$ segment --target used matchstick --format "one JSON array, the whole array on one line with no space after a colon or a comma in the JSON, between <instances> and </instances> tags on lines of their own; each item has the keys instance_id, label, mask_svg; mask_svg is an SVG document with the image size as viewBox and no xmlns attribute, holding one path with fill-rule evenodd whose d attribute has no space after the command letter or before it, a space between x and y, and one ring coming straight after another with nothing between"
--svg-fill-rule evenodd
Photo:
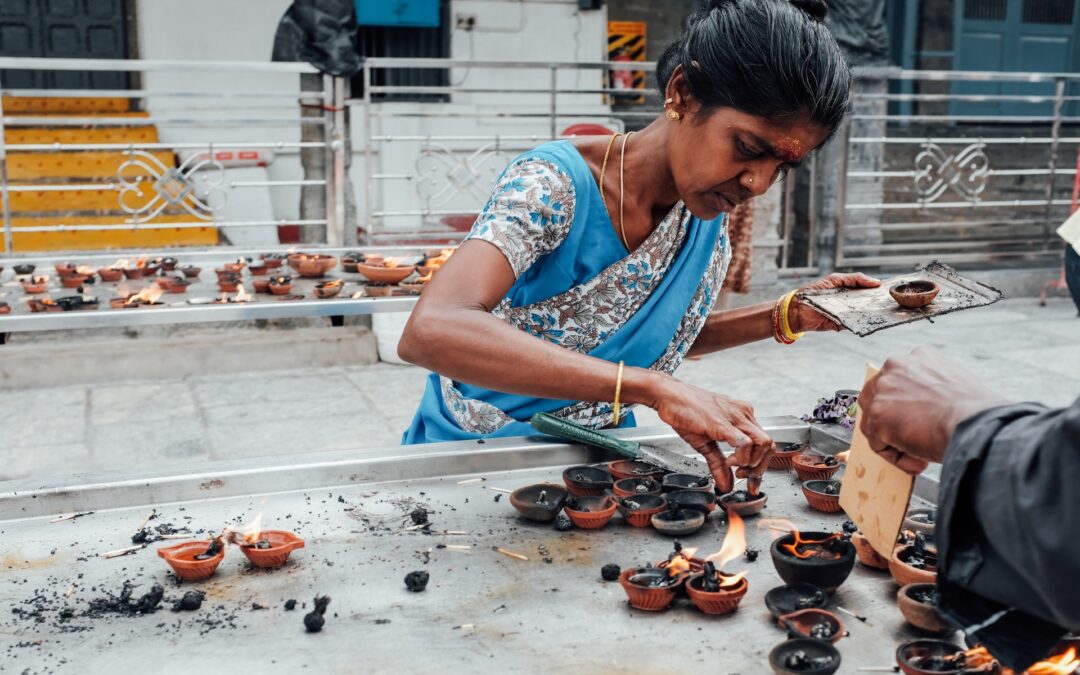
<instances>
[{"instance_id":1,"label":"used matchstick","mask_svg":"<svg viewBox=\"0 0 1080 675\"><path fill-rule=\"evenodd\" d=\"M512 494L513 492L512 490L500 488L492 487L488 487L489 490L505 494Z\"/></svg>"},{"instance_id":2,"label":"used matchstick","mask_svg":"<svg viewBox=\"0 0 1080 675\"><path fill-rule=\"evenodd\" d=\"M142 549L144 545L136 545L128 547L106 552L98 555L104 558L112 558L126 555Z\"/></svg>"},{"instance_id":3,"label":"used matchstick","mask_svg":"<svg viewBox=\"0 0 1080 675\"><path fill-rule=\"evenodd\" d=\"M527 561L530 559L528 557L522 554L505 549L501 547L492 547L495 551L512 558L523 561Z\"/></svg>"},{"instance_id":4,"label":"used matchstick","mask_svg":"<svg viewBox=\"0 0 1080 675\"><path fill-rule=\"evenodd\" d=\"M837 606L836 609L849 615L863 623L867 622L867 617L859 615L841 606Z\"/></svg>"},{"instance_id":5,"label":"used matchstick","mask_svg":"<svg viewBox=\"0 0 1080 675\"><path fill-rule=\"evenodd\" d=\"M143 529L149 522L153 518L156 513L156 509L152 509L152 510L137 527L135 531L137 533Z\"/></svg>"},{"instance_id":6,"label":"used matchstick","mask_svg":"<svg viewBox=\"0 0 1080 675\"><path fill-rule=\"evenodd\" d=\"M482 477L467 479L466 480L458 481L456 485L463 485L481 482L485 481L487 479Z\"/></svg>"},{"instance_id":7,"label":"used matchstick","mask_svg":"<svg viewBox=\"0 0 1080 675\"><path fill-rule=\"evenodd\" d=\"M444 548L445 550L456 551L471 551L471 545L446 545Z\"/></svg>"},{"instance_id":8,"label":"used matchstick","mask_svg":"<svg viewBox=\"0 0 1080 675\"><path fill-rule=\"evenodd\" d=\"M93 514L93 511L86 512L80 512L63 515L57 517L50 520L49 523L54 523L66 521Z\"/></svg>"}]
</instances>

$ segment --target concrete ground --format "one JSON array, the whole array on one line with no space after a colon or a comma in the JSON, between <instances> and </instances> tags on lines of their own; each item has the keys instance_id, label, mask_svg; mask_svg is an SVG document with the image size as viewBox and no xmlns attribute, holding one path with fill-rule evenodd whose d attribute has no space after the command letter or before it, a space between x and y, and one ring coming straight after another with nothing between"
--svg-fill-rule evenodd
<instances>
[{"instance_id":1,"label":"concrete ground","mask_svg":"<svg viewBox=\"0 0 1080 675\"><path fill-rule=\"evenodd\" d=\"M368 366L339 366L124 381L98 385L76 385L0 391L0 479L231 458L245 458L398 444L420 397L426 373L418 368L380 364ZM986 308L901 327L862 339L845 333L813 335L790 347L762 342L686 363L677 374L686 381L752 402L760 415L802 414L810 411L817 399L841 388L859 388L867 362L876 363L919 345L934 345L964 363L1006 396L1061 406L1080 396L1080 321L1070 300L1056 298L1045 308L1032 299L1015 299ZM659 423L652 410L638 410L640 425Z\"/></svg>"}]
</instances>

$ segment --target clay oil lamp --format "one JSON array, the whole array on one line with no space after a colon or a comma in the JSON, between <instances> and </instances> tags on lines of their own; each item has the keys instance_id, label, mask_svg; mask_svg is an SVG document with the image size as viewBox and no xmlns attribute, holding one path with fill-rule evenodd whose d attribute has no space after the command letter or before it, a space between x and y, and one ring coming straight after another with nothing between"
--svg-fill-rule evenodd
<instances>
[{"instance_id":1,"label":"clay oil lamp","mask_svg":"<svg viewBox=\"0 0 1080 675\"><path fill-rule=\"evenodd\" d=\"M290 255L288 259L290 267L295 271L303 278L320 278L326 275L328 271L337 265L337 259L333 256L321 254L307 254L302 253Z\"/></svg>"},{"instance_id":2,"label":"clay oil lamp","mask_svg":"<svg viewBox=\"0 0 1080 675\"><path fill-rule=\"evenodd\" d=\"M788 584L811 583L831 594L846 580L855 564L855 548L843 533L809 532L801 533L788 522L790 532L773 540L770 550L774 566L782 579Z\"/></svg>"},{"instance_id":3,"label":"clay oil lamp","mask_svg":"<svg viewBox=\"0 0 1080 675\"><path fill-rule=\"evenodd\" d=\"M788 584L770 589L765 596L765 602L766 606L774 618L778 619L783 616L809 609L821 609L826 607L829 601L828 594L820 588L812 584L804 583Z\"/></svg>"},{"instance_id":4,"label":"clay oil lamp","mask_svg":"<svg viewBox=\"0 0 1080 675\"><path fill-rule=\"evenodd\" d=\"M454 253L454 249L443 249L439 251L430 251L425 253L418 266L418 271L425 276L430 276L437 272L450 257Z\"/></svg>"},{"instance_id":5,"label":"clay oil lamp","mask_svg":"<svg viewBox=\"0 0 1080 675\"><path fill-rule=\"evenodd\" d=\"M666 609L672 604L680 587L685 580L685 574L679 574L671 573L666 569L652 567L629 568L622 571L619 578L620 584L627 596L632 608L647 611L661 611Z\"/></svg>"},{"instance_id":6,"label":"clay oil lamp","mask_svg":"<svg viewBox=\"0 0 1080 675\"><path fill-rule=\"evenodd\" d=\"M142 267L137 264L129 264L126 266L122 267L122 271L125 277L130 280L141 279L144 275L143 265Z\"/></svg>"},{"instance_id":7,"label":"clay oil lamp","mask_svg":"<svg viewBox=\"0 0 1080 675\"><path fill-rule=\"evenodd\" d=\"M252 279L252 285L255 292L260 293L267 294L271 293L270 286L270 279Z\"/></svg>"},{"instance_id":8,"label":"clay oil lamp","mask_svg":"<svg viewBox=\"0 0 1080 675\"><path fill-rule=\"evenodd\" d=\"M64 288L78 288L93 279L89 277L77 274L65 276L61 276L61 283Z\"/></svg>"},{"instance_id":9,"label":"clay oil lamp","mask_svg":"<svg viewBox=\"0 0 1080 675\"><path fill-rule=\"evenodd\" d=\"M199 581L207 578L213 574L224 558L224 542L220 536L208 541L192 541L158 549L158 555L165 560L179 579L183 581Z\"/></svg>"},{"instance_id":10,"label":"clay oil lamp","mask_svg":"<svg viewBox=\"0 0 1080 675\"><path fill-rule=\"evenodd\" d=\"M169 278L165 276L155 278L155 283L158 287L163 289L167 289L169 282Z\"/></svg>"},{"instance_id":11,"label":"clay oil lamp","mask_svg":"<svg viewBox=\"0 0 1080 675\"><path fill-rule=\"evenodd\" d=\"M190 264L183 264L185 265L180 265L176 268L187 278L197 278L201 272L201 268Z\"/></svg>"},{"instance_id":12,"label":"clay oil lamp","mask_svg":"<svg viewBox=\"0 0 1080 675\"><path fill-rule=\"evenodd\" d=\"M663 492L669 492L680 490L697 490L713 493L713 482L711 478L692 474L678 473L670 473L663 476L662 480Z\"/></svg>"},{"instance_id":13,"label":"clay oil lamp","mask_svg":"<svg viewBox=\"0 0 1080 675\"><path fill-rule=\"evenodd\" d=\"M48 283L48 276L32 276L21 281L24 292L28 294L38 294L46 292Z\"/></svg>"},{"instance_id":14,"label":"clay oil lamp","mask_svg":"<svg viewBox=\"0 0 1080 675\"><path fill-rule=\"evenodd\" d=\"M373 264L369 262L358 263L357 268L358 272L368 280L379 283L396 284L411 276L416 270L416 265L403 265L393 258L387 258L380 264Z\"/></svg>"},{"instance_id":15,"label":"clay oil lamp","mask_svg":"<svg viewBox=\"0 0 1080 675\"><path fill-rule=\"evenodd\" d=\"M954 625L936 608L936 585L929 583L917 583L907 585L901 588L897 596L897 604L906 621L916 628L927 633L938 635L950 634L956 630Z\"/></svg>"},{"instance_id":16,"label":"clay oil lamp","mask_svg":"<svg viewBox=\"0 0 1080 675\"><path fill-rule=\"evenodd\" d=\"M835 457L809 452L804 452L794 456L792 460L795 471L801 481L820 480L828 480L840 469L840 461Z\"/></svg>"},{"instance_id":17,"label":"clay oil lamp","mask_svg":"<svg viewBox=\"0 0 1080 675\"><path fill-rule=\"evenodd\" d=\"M263 276L268 274L270 268L265 261L261 260L259 261L252 261L248 266L248 270L252 276Z\"/></svg>"},{"instance_id":18,"label":"clay oil lamp","mask_svg":"<svg viewBox=\"0 0 1080 675\"><path fill-rule=\"evenodd\" d=\"M844 624L840 617L834 613L824 609L815 608L800 610L781 616L778 620L779 625L787 630L790 638L811 638L835 643L843 637L846 633Z\"/></svg>"},{"instance_id":19,"label":"clay oil lamp","mask_svg":"<svg viewBox=\"0 0 1080 675\"><path fill-rule=\"evenodd\" d=\"M169 293L177 294L178 293L185 293L191 282L182 277L168 276L170 277L163 277L166 281L166 285L165 290Z\"/></svg>"},{"instance_id":20,"label":"clay oil lamp","mask_svg":"<svg viewBox=\"0 0 1080 675\"><path fill-rule=\"evenodd\" d=\"M47 296L39 299L33 298L28 300L28 305L32 313L51 312L59 312L64 310L51 298Z\"/></svg>"},{"instance_id":21,"label":"clay oil lamp","mask_svg":"<svg viewBox=\"0 0 1080 675\"><path fill-rule=\"evenodd\" d=\"M937 556L936 551L928 546L924 535L920 533L915 536L913 543L899 546L895 549L893 556L889 562L889 570L896 582L902 586L914 583L934 583L936 579L936 572Z\"/></svg>"},{"instance_id":22,"label":"clay oil lamp","mask_svg":"<svg viewBox=\"0 0 1080 675\"><path fill-rule=\"evenodd\" d=\"M616 500L616 508L627 523L633 527L643 528L650 526L652 516L667 509L667 503L663 496L649 494L635 495L623 497Z\"/></svg>"},{"instance_id":23,"label":"clay oil lamp","mask_svg":"<svg viewBox=\"0 0 1080 675\"><path fill-rule=\"evenodd\" d=\"M652 566L663 569L674 568L676 572L688 577L688 575L701 573L704 569L705 559L694 556L698 549L693 547L685 549L679 541L675 541L673 547L673 551L669 553L667 558Z\"/></svg>"},{"instance_id":24,"label":"clay oil lamp","mask_svg":"<svg viewBox=\"0 0 1080 675\"><path fill-rule=\"evenodd\" d=\"M860 532L857 532L852 535L851 540L854 547L855 547L857 556L861 564L874 569L887 570L889 567L889 561L874 549L868 538Z\"/></svg>"},{"instance_id":25,"label":"clay oil lamp","mask_svg":"<svg viewBox=\"0 0 1080 675\"><path fill-rule=\"evenodd\" d=\"M705 614L714 615L723 615L734 612L749 588L745 573L727 574L718 569L739 558L746 549L745 525L737 514L731 514L729 518L728 529L718 552L707 557L701 573L692 575L687 581L686 591L694 605Z\"/></svg>"},{"instance_id":26,"label":"clay oil lamp","mask_svg":"<svg viewBox=\"0 0 1080 675\"><path fill-rule=\"evenodd\" d=\"M908 309L919 309L932 303L940 291L938 284L928 280L915 280L896 284L890 288L889 292L893 299L902 307Z\"/></svg>"},{"instance_id":27,"label":"clay oil lamp","mask_svg":"<svg viewBox=\"0 0 1080 675\"><path fill-rule=\"evenodd\" d=\"M238 274L242 272L247 265L247 261L243 258L238 258L237 260L225 263L222 265L222 269Z\"/></svg>"},{"instance_id":28,"label":"clay oil lamp","mask_svg":"<svg viewBox=\"0 0 1080 675\"><path fill-rule=\"evenodd\" d=\"M513 507L527 520L546 523L553 521L562 509L568 497L568 491L561 485L550 483L542 483L526 486L515 490L510 496L510 501Z\"/></svg>"},{"instance_id":29,"label":"clay oil lamp","mask_svg":"<svg viewBox=\"0 0 1080 675\"><path fill-rule=\"evenodd\" d=\"M811 638L797 638L782 643L770 650L769 663L775 675L831 675L837 671L841 664L840 652L828 642Z\"/></svg>"},{"instance_id":30,"label":"clay oil lamp","mask_svg":"<svg viewBox=\"0 0 1080 675\"><path fill-rule=\"evenodd\" d=\"M717 501L717 497L714 493L697 490L678 490L667 493L665 496L671 509L678 509L697 510L707 515L716 509Z\"/></svg>"},{"instance_id":31,"label":"clay oil lamp","mask_svg":"<svg viewBox=\"0 0 1080 675\"><path fill-rule=\"evenodd\" d=\"M650 522L657 531L670 536L685 536L699 531L706 521L706 513L697 510L672 508L669 504L667 509L652 516Z\"/></svg>"},{"instance_id":32,"label":"clay oil lamp","mask_svg":"<svg viewBox=\"0 0 1080 675\"><path fill-rule=\"evenodd\" d=\"M219 281L223 280L240 279L240 273L230 270L223 268L216 268L215 273L216 277Z\"/></svg>"},{"instance_id":33,"label":"clay oil lamp","mask_svg":"<svg viewBox=\"0 0 1080 675\"><path fill-rule=\"evenodd\" d=\"M339 280L325 281L317 283L314 289L315 296L321 299L325 299L334 297L338 295L342 289L344 284L344 280Z\"/></svg>"},{"instance_id":34,"label":"clay oil lamp","mask_svg":"<svg viewBox=\"0 0 1080 675\"><path fill-rule=\"evenodd\" d=\"M97 273L103 282L119 282L123 277L123 271L118 267L102 267L97 270Z\"/></svg>"},{"instance_id":35,"label":"clay oil lamp","mask_svg":"<svg viewBox=\"0 0 1080 675\"><path fill-rule=\"evenodd\" d=\"M840 489L840 480L812 480L802 483L802 492L811 508L824 513L835 513L841 510L839 499Z\"/></svg>"},{"instance_id":36,"label":"clay oil lamp","mask_svg":"<svg viewBox=\"0 0 1080 675\"><path fill-rule=\"evenodd\" d=\"M930 536L934 534L937 511L933 508L916 508L909 509L904 522L904 529Z\"/></svg>"},{"instance_id":37,"label":"clay oil lamp","mask_svg":"<svg viewBox=\"0 0 1080 675\"><path fill-rule=\"evenodd\" d=\"M178 259L171 256L160 258L160 265L163 270L170 272L175 271L178 264Z\"/></svg>"},{"instance_id":38,"label":"clay oil lamp","mask_svg":"<svg viewBox=\"0 0 1080 675\"><path fill-rule=\"evenodd\" d=\"M166 304L158 301L165 291L156 285L152 285L135 294L125 297L122 307L127 308L156 307L161 307ZM112 301L110 301L110 306L114 306Z\"/></svg>"},{"instance_id":39,"label":"clay oil lamp","mask_svg":"<svg viewBox=\"0 0 1080 675\"><path fill-rule=\"evenodd\" d=\"M36 266L32 264L18 264L13 266L13 270L16 275L30 275L35 271Z\"/></svg>"},{"instance_id":40,"label":"clay oil lamp","mask_svg":"<svg viewBox=\"0 0 1080 675\"><path fill-rule=\"evenodd\" d=\"M6 302L0 302L0 315L5 315L11 313L11 309L10 305Z\"/></svg>"},{"instance_id":41,"label":"clay oil lamp","mask_svg":"<svg viewBox=\"0 0 1080 675\"><path fill-rule=\"evenodd\" d=\"M564 506L564 511L576 527L583 529L601 529L609 522L616 510L615 500L606 495L598 496L574 496L567 499Z\"/></svg>"},{"instance_id":42,"label":"clay oil lamp","mask_svg":"<svg viewBox=\"0 0 1080 675\"><path fill-rule=\"evenodd\" d=\"M398 284L398 288L406 292L418 295L421 294L426 287L427 283L430 279L430 277L422 277L413 282L401 282Z\"/></svg>"},{"instance_id":43,"label":"clay oil lamp","mask_svg":"<svg viewBox=\"0 0 1080 675\"><path fill-rule=\"evenodd\" d=\"M218 285L221 292L226 293L237 292L239 285L239 277L235 276L230 278L223 278L219 277Z\"/></svg>"},{"instance_id":44,"label":"clay oil lamp","mask_svg":"<svg viewBox=\"0 0 1080 675\"><path fill-rule=\"evenodd\" d=\"M794 457L807 449L808 444L788 442L789 443L776 443L776 451L770 459L768 468L776 470L786 470L792 468L792 462Z\"/></svg>"},{"instance_id":45,"label":"clay oil lamp","mask_svg":"<svg viewBox=\"0 0 1080 675\"><path fill-rule=\"evenodd\" d=\"M54 267L58 275L62 278L76 274L77 267L75 264L68 262L62 262L60 263L56 263Z\"/></svg>"},{"instance_id":46,"label":"clay oil lamp","mask_svg":"<svg viewBox=\"0 0 1080 675\"><path fill-rule=\"evenodd\" d=\"M142 277L151 277L156 275L160 269L158 265L152 262L146 262L142 269Z\"/></svg>"},{"instance_id":47,"label":"clay oil lamp","mask_svg":"<svg viewBox=\"0 0 1080 675\"><path fill-rule=\"evenodd\" d=\"M639 478L635 477L615 481L613 487L614 494L618 497L630 497L648 495L659 495L661 492L661 485L659 481L651 478Z\"/></svg>"},{"instance_id":48,"label":"clay oil lamp","mask_svg":"<svg viewBox=\"0 0 1080 675\"><path fill-rule=\"evenodd\" d=\"M291 532L280 530L262 530L254 537L254 541L247 542L240 545L241 551L255 567L266 568L280 567L286 563L292 551L306 546L303 540Z\"/></svg>"},{"instance_id":49,"label":"clay oil lamp","mask_svg":"<svg viewBox=\"0 0 1080 675\"><path fill-rule=\"evenodd\" d=\"M386 260L386 256L375 254L363 254L364 258L359 262L363 262L374 265L380 265Z\"/></svg>"},{"instance_id":50,"label":"clay oil lamp","mask_svg":"<svg viewBox=\"0 0 1080 675\"><path fill-rule=\"evenodd\" d=\"M587 465L570 466L563 472L562 478L572 496L598 496L613 488L613 482L611 477L605 469L600 467Z\"/></svg>"},{"instance_id":51,"label":"clay oil lamp","mask_svg":"<svg viewBox=\"0 0 1080 675\"><path fill-rule=\"evenodd\" d=\"M661 468L645 462L636 460L623 459L614 461L607 463L607 470L615 480L621 480L629 478L649 478L660 480L666 472Z\"/></svg>"},{"instance_id":52,"label":"clay oil lamp","mask_svg":"<svg viewBox=\"0 0 1080 675\"><path fill-rule=\"evenodd\" d=\"M290 275L278 275L272 277L269 281L269 290L274 295L283 296L291 293L292 287L292 280Z\"/></svg>"},{"instance_id":53,"label":"clay oil lamp","mask_svg":"<svg viewBox=\"0 0 1080 675\"><path fill-rule=\"evenodd\" d=\"M939 640L917 640L904 643L897 648L896 655L897 664L905 675L938 675L947 674L958 675L968 672L967 660L964 650L954 644Z\"/></svg>"},{"instance_id":54,"label":"clay oil lamp","mask_svg":"<svg viewBox=\"0 0 1080 675\"><path fill-rule=\"evenodd\" d=\"M768 497L763 491L752 496L748 490L742 489L723 495L719 499L719 503L728 514L734 513L743 518L759 515L766 505Z\"/></svg>"},{"instance_id":55,"label":"clay oil lamp","mask_svg":"<svg viewBox=\"0 0 1080 675\"><path fill-rule=\"evenodd\" d=\"M390 285L382 283L369 282L363 285L365 297L387 297L391 295L392 289Z\"/></svg>"},{"instance_id":56,"label":"clay oil lamp","mask_svg":"<svg viewBox=\"0 0 1080 675\"><path fill-rule=\"evenodd\" d=\"M287 254L281 253L265 253L260 255L260 258L269 269L279 269L287 257Z\"/></svg>"},{"instance_id":57,"label":"clay oil lamp","mask_svg":"<svg viewBox=\"0 0 1080 675\"><path fill-rule=\"evenodd\" d=\"M342 268L345 273L358 273L357 267L358 263L365 262L366 258L362 252L355 251L351 251L344 254L341 259Z\"/></svg>"}]
</instances>

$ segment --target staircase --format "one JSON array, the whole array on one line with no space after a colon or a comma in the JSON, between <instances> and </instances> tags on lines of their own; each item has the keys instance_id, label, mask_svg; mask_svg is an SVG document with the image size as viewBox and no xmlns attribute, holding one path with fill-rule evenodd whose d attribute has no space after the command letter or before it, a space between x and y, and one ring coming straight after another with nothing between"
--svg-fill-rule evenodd
<instances>
[{"instance_id":1,"label":"staircase","mask_svg":"<svg viewBox=\"0 0 1080 675\"><path fill-rule=\"evenodd\" d=\"M147 229L141 230L112 229L41 232L19 232L26 228L61 225L113 225L130 222L131 216L120 208L119 186L107 189L19 190L24 185L83 186L116 184L119 170L127 158L120 150L23 152L8 149L7 172L13 234L13 251L7 251L0 236L0 252L23 253L40 251L214 245L219 242L216 227ZM98 127L58 126L45 123L39 126L5 126L4 140L7 145L50 144L156 143L159 139L156 126L143 124ZM107 97L73 97L67 98L4 96L3 115L14 117L86 117L89 124L95 117L145 119L149 113L130 110L128 99ZM123 202L130 208L138 208L158 196L152 179L142 185L142 195L129 193ZM181 209L167 209L148 222L156 224L190 222L198 219ZM146 151L168 167L176 166L175 153L167 150ZM125 171L125 177L146 176L146 172L133 168Z\"/></svg>"}]
</instances>

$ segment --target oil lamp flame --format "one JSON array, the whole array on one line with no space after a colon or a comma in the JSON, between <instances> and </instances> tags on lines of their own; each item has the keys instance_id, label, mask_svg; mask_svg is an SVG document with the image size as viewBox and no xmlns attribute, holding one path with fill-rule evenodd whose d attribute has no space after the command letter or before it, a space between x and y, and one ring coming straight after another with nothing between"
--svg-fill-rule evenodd
<instances>
[{"instance_id":1,"label":"oil lamp flame","mask_svg":"<svg viewBox=\"0 0 1080 675\"><path fill-rule=\"evenodd\" d=\"M400 263L397 259L388 257L383 261L383 267L388 268L394 268L398 267Z\"/></svg>"},{"instance_id":2,"label":"oil lamp flame","mask_svg":"<svg viewBox=\"0 0 1080 675\"><path fill-rule=\"evenodd\" d=\"M718 569L722 569L724 565L738 558L747 549L747 542L745 534L745 524L742 518L733 511L728 514L728 528L720 550L706 558L706 561L713 562Z\"/></svg>"},{"instance_id":3,"label":"oil lamp flame","mask_svg":"<svg viewBox=\"0 0 1080 675\"><path fill-rule=\"evenodd\" d=\"M784 534L791 534L794 542L780 546L784 552L799 559L805 559L827 553L825 547L828 543L841 538L843 534L839 532L830 535L822 539L811 539L803 537L796 526L792 522L781 519L765 519L759 522L758 527L772 530L775 538ZM807 550L800 550L808 547L817 547Z\"/></svg>"},{"instance_id":4,"label":"oil lamp flame","mask_svg":"<svg viewBox=\"0 0 1080 675\"><path fill-rule=\"evenodd\" d=\"M1011 669L1001 667L985 647L978 646L963 653L965 667L968 671L987 672L999 672L1003 675L1072 675L1076 669L1080 667L1080 655L1075 647L1070 647L1063 652L1034 664L1020 674ZM994 666L998 666L998 670L993 670Z\"/></svg>"},{"instance_id":5,"label":"oil lamp flame","mask_svg":"<svg viewBox=\"0 0 1080 675\"><path fill-rule=\"evenodd\" d=\"M260 512L249 523L236 527L230 526L226 526L223 532L226 541L242 546L250 546L255 544L258 540L262 531L262 516Z\"/></svg>"},{"instance_id":6,"label":"oil lamp flame","mask_svg":"<svg viewBox=\"0 0 1080 675\"><path fill-rule=\"evenodd\" d=\"M680 548L670 557L666 568L669 577L675 577L690 572L691 568L690 560L696 552L697 548Z\"/></svg>"},{"instance_id":7,"label":"oil lamp flame","mask_svg":"<svg viewBox=\"0 0 1080 675\"><path fill-rule=\"evenodd\" d=\"M130 305L142 302L148 304L154 304L161 296L165 291L157 285L152 285L129 297L124 304Z\"/></svg>"},{"instance_id":8,"label":"oil lamp flame","mask_svg":"<svg viewBox=\"0 0 1080 675\"><path fill-rule=\"evenodd\" d=\"M243 285L240 285L237 293L234 299L234 301L239 303L243 302L247 302L251 301L251 295L248 293Z\"/></svg>"}]
</instances>

